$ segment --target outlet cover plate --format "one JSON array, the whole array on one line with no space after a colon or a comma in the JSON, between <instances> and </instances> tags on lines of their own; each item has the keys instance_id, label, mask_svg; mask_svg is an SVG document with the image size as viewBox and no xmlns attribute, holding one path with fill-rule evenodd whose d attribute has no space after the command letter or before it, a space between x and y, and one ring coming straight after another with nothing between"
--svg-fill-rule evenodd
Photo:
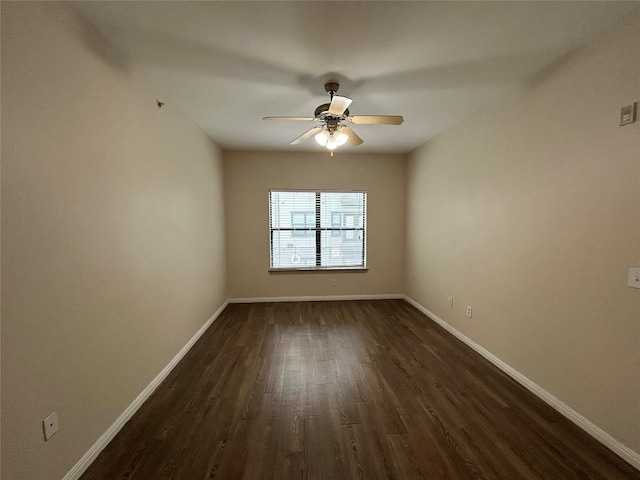
<instances>
[{"instance_id":1,"label":"outlet cover plate","mask_svg":"<svg viewBox=\"0 0 640 480\"><path fill-rule=\"evenodd\" d=\"M43 420L43 428L45 441L50 439L58 430L58 425L59 427L57 412L54 411Z\"/></svg>"}]
</instances>

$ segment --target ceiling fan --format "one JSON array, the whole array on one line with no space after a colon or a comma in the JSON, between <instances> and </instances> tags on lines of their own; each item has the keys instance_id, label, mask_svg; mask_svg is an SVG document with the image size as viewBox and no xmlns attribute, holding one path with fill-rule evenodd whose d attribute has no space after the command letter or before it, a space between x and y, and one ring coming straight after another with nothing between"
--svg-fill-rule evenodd
<instances>
[{"instance_id":1,"label":"ceiling fan","mask_svg":"<svg viewBox=\"0 0 640 480\"><path fill-rule=\"evenodd\" d=\"M335 149L347 143L356 146L364 142L347 124L399 125L403 123L403 117L398 115L357 115L351 116L348 107L352 102L350 98L336 95L340 84L334 82L325 83L325 91L331 96L331 101L317 107L313 117L264 117L265 120L315 121L321 124L310 129L292 141L291 146L300 143L315 135L316 142L330 150Z\"/></svg>"}]
</instances>

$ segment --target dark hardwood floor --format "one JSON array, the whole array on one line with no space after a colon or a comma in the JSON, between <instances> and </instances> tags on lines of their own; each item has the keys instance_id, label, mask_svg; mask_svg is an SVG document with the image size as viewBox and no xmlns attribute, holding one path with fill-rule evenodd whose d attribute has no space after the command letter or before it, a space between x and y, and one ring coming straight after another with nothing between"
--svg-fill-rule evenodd
<instances>
[{"instance_id":1,"label":"dark hardwood floor","mask_svg":"<svg viewBox=\"0 0 640 480\"><path fill-rule=\"evenodd\" d=\"M241 304L231 304L85 473L81 479L154 479L435 479L640 479L640 473L405 302L403 300Z\"/></svg>"}]
</instances>

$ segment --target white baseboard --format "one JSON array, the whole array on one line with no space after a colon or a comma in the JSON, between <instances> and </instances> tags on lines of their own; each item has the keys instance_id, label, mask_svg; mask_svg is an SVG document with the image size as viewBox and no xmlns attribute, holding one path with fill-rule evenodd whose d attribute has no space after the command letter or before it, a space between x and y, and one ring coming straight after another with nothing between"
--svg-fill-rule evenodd
<instances>
[{"instance_id":1,"label":"white baseboard","mask_svg":"<svg viewBox=\"0 0 640 480\"><path fill-rule=\"evenodd\" d=\"M230 298L228 303L257 303L280 302L294 302L317 301L330 301L353 300L372 300L395 299L405 299L405 295L401 294L373 294L369 295L338 295L316 296L301 296L279 297L264 297L242 298Z\"/></svg>"},{"instance_id":2,"label":"white baseboard","mask_svg":"<svg viewBox=\"0 0 640 480\"><path fill-rule=\"evenodd\" d=\"M541 387L460 332L413 299L405 295L405 300L430 318L454 336L470 347L512 378L574 423L640 471L640 453L636 452L623 444L599 427Z\"/></svg>"},{"instance_id":3,"label":"white baseboard","mask_svg":"<svg viewBox=\"0 0 640 480\"><path fill-rule=\"evenodd\" d=\"M80 477L109 443L149 397L211 325L218 317L229 303L228 299L222 305L195 334L187 343L139 395L116 420L63 478L62 480L78 480Z\"/></svg>"}]
</instances>

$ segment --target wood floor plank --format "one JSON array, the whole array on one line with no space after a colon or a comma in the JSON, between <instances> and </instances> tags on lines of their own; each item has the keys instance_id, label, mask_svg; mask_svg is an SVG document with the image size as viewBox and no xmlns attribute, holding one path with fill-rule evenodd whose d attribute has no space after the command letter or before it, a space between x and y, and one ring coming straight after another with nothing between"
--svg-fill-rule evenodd
<instances>
[{"instance_id":1,"label":"wood floor plank","mask_svg":"<svg viewBox=\"0 0 640 480\"><path fill-rule=\"evenodd\" d=\"M230 304L83 475L82 480L235 479L477 479L496 480L565 479L640 480L640 473L403 300L239 304Z\"/></svg>"}]
</instances>

